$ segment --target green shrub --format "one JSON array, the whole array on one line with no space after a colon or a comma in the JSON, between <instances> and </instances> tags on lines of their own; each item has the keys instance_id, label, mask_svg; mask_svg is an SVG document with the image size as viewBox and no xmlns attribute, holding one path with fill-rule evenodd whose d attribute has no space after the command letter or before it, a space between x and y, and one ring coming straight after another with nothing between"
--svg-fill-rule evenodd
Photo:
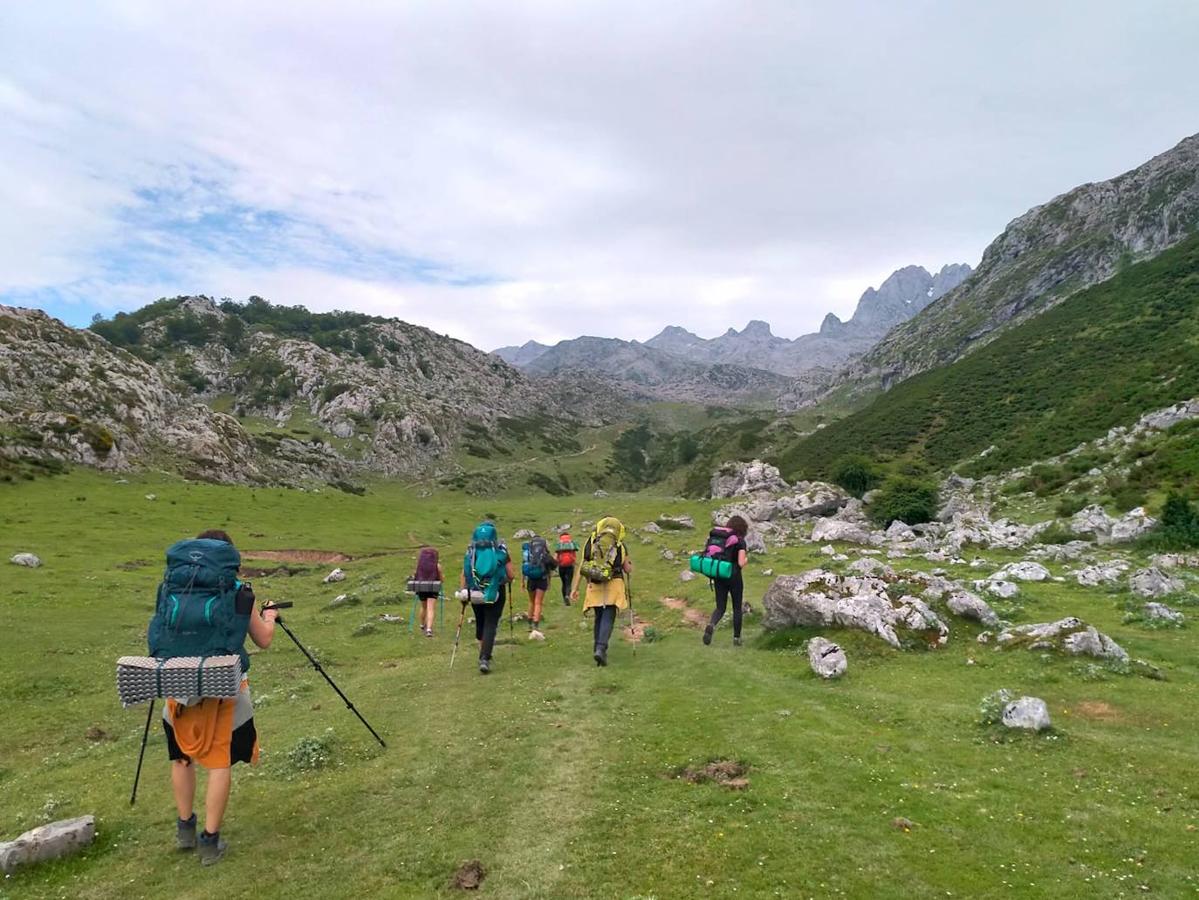
<instances>
[{"instance_id":1,"label":"green shrub","mask_svg":"<svg viewBox=\"0 0 1199 900\"><path fill-rule=\"evenodd\" d=\"M1090 498L1085 495L1072 495L1068 494L1061 497L1055 509L1055 515L1060 518L1070 518L1087 506L1090 502Z\"/></svg>"},{"instance_id":2,"label":"green shrub","mask_svg":"<svg viewBox=\"0 0 1199 900\"><path fill-rule=\"evenodd\" d=\"M898 520L910 525L928 522L935 518L938 504L938 490L935 483L903 475L896 475L888 478L879 489L879 494L871 505L871 513L876 522L885 527Z\"/></svg>"},{"instance_id":3,"label":"green shrub","mask_svg":"<svg viewBox=\"0 0 1199 900\"><path fill-rule=\"evenodd\" d=\"M1159 524L1141 541L1147 549L1160 550L1185 550L1199 547L1199 509L1188 499L1181 494L1171 493L1164 504Z\"/></svg>"},{"instance_id":4,"label":"green shrub","mask_svg":"<svg viewBox=\"0 0 1199 900\"><path fill-rule=\"evenodd\" d=\"M1136 486L1125 484L1112 493L1113 502L1118 511L1125 512L1144 505L1147 499L1146 491Z\"/></svg>"},{"instance_id":5,"label":"green shrub","mask_svg":"<svg viewBox=\"0 0 1199 900\"><path fill-rule=\"evenodd\" d=\"M1066 544L1078 538L1069 528L1064 525L1055 522L1053 525L1042 531L1037 536L1037 540L1044 544Z\"/></svg>"},{"instance_id":6,"label":"green shrub","mask_svg":"<svg viewBox=\"0 0 1199 900\"><path fill-rule=\"evenodd\" d=\"M844 458L835 468L832 478L833 482L859 498L864 494L878 485L882 478L881 472L865 457L855 455Z\"/></svg>"}]
</instances>

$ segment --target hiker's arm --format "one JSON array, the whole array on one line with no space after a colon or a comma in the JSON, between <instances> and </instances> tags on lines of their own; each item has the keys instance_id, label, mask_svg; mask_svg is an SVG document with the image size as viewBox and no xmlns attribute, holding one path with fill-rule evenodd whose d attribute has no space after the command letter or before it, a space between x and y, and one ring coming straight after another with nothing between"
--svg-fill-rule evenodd
<instances>
[{"instance_id":1,"label":"hiker's arm","mask_svg":"<svg viewBox=\"0 0 1199 900\"><path fill-rule=\"evenodd\" d=\"M572 600L577 600L582 572L582 565L577 565L572 578L571 595Z\"/></svg>"},{"instance_id":2,"label":"hiker's arm","mask_svg":"<svg viewBox=\"0 0 1199 900\"><path fill-rule=\"evenodd\" d=\"M738 568L744 569L748 564L747 550L744 547L738 551Z\"/></svg>"},{"instance_id":3,"label":"hiker's arm","mask_svg":"<svg viewBox=\"0 0 1199 900\"><path fill-rule=\"evenodd\" d=\"M272 642L276 626L275 622L278 614L273 608L261 612L258 616L250 615L249 634L254 644L262 649L267 649Z\"/></svg>"}]
</instances>

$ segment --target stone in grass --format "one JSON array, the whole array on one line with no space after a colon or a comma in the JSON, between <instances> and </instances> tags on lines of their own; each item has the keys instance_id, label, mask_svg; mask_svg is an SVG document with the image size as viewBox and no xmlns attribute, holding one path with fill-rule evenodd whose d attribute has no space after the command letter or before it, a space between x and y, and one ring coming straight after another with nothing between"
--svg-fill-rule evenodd
<instances>
[{"instance_id":1,"label":"stone in grass","mask_svg":"<svg viewBox=\"0 0 1199 900\"><path fill-rule=\"evenodd\" d=\"M451 887L461 890L478 890L486 874L485 870L481 862L477 860L470 860L459 867L455 873L451 882Z\"/></svg>"},{"instance_id":2,"label":"stone in grass","mask_svg":"<svg viewBox=\"0 0 1199 900\"><path fill-rule=\"evenodd\" d=\"M679 579L682 582L688 582L692 580L697 576L689 569L685 569L680 572Z\"/></svg>"},{"instance_id":3,"label":"stone in grass","mask_svg":"<svg viewBox=\"0 0 1199 900\"><path fill-rule=\"evenodd\" d=\"M695 523L693 517L688 515L678 515L672 516L663 514L658 517L656 524L665 529L674 530L690 530L695 528Z\"/></svg>"},{"instance_id":4,"label":"stone in grass","mask_svg":"<svg viewBox=\"0 0 1199 900\"><path fill-rule=\"evenodd\" d=\"M1109 637L1076 617L1068 617L1054 622L1020 625L1005 629L996 635L984 631L978 638L979 643L987 643L993 638L1000 648L1022 647L1031 650L1059 650L1074 655L1084 655L1123 662L1128 660L1128 653Z\"/></svg>"},{"instance_id":5,"label":"stone in grass","mask_svg":"<svg viewBox=\"0 0 1199 900\"><path fill-rule=\"evenodd\" d=\"M985 600L973 593L963 590L956 590L951 592L946 600L946 606L955 615L977 621L989 628L999 627L1001 623L1000 618Z\"/></svg>"},{"instance_id":6,"label":"stone in grass","mask_svg":"<svg viewBox=\"0 0 1199 900\"><path fill-rule=\"evenodd\" d=\"M974 585L976 589L983 590L1001 599L1011 599L1019 595L1020 591L1019 587L1013 582L1001 579L985 579L975 581Z\"/></svg>"},{"instance_id":7,"label":"stone in grass","mask_svg":"<svg viewBox=\"0 0 1199 900\"><path fill-rule=\"evenodd\" d=\"M1047 580L1050 576L1049 570L1041 564L1030 561L1022 561L1007 565L991 576L991 580L1007 580L1039 582Z\"/></svg>"},{"instance_id":8,"label":"stone in grass","mask_svg":"<svg viewBox=\"0 0 1199 900\"><path fill-rule=\"evenodd\" d=\"M323 583L328 584L343 581L346 577L346 573L339 567L333 570L323 579Z\"/></svg>"},{"instance_id":9,"label":"stone in grass","mask_svg":"<svg viewBox=\"0 0 1199 900\"><path fill-rule=\"evenodd\" d=\"M367 636L376 633L378 629L375 623L368 621L358 626L352 634L352 637L358 637Z\"/></svg>"},{"instance_id":10,"label":"stone in grass","mask_svg":"<svg viewBox=\"0 0 1199 900\"><path fill-rule=\"evenodd\" d=\"M1171 623L1175 625L1184 625L1185 618L1184 614L1164 604L1156 602L1146 602L1143 607L1144 618L1149 621Z\"/></svg>"},{"instance_id":11,"label":"stone in grass","mask_svg":"<svg viewBox=\"0 0 1199 900\"><path fill-rule=\"evenodd\" d=\"M28 831L12 841L0 843L0 871L8 875L21 866L71 855L92 843L95 837L95 819L91 814L77 818L54 822Z\"/></svg>"},{"instance_id":12,"label":"stone in grass","mask_svg":"<svg viewBox=\"0 0 1199 900\"><path fill-rule=\"evenodd\" d=\"M1166 574L1156 567L1152 567L1136 571L1129 579L1129 585L1132 592L1137 596L1147 598L1157 598L1182 591L1185 586L1181 580Z\"/></svg>"},{"instance_id":13,"label":"stone in grass","mask_svg":"<svg viewBox=\"0 0 1199 900\"><path fill-rule=\"evenodd\" d=\"M536 533L530 529L520 529L512 534L513 539L520 541L528 540L536 536Z\"/></svg>"},{"instance_id":14,"label":"stone in grass","mask_svg":"<svg viewBox=\"0 0 1199 900\"><path fill-rule=\"evenodd\" d=\"M843 649L839 645L821 637L815 637L808 642L807 651L810 664L813 671L822 678L827 679L839 678L847 671L847 658Z\"/></svg>"},{"instance_id":15,"label":"stone in grass","mask_svg":"<svg viewBox=\"0 0 1199 900\"><path fill-rule=\"evenodd\" d=\"M1040 731L1050 728L1051 724L1048 707L1044 700L1035 697L1023 696L1005 705L1001 717L1001 722L1006 728Z\"/></svg>"},{"instance_id":16,"label":"stone in grass","mask_svg":"<svg viewBox=\"0 0 1199 900\"><path fill-rule=\"evenodd\" d=\"M24 552L20 552L11 557L10 563L21 566L31 568L36 568L41 566L42 562L39 557L32 553Z\"/></svg>"}]
</instances>

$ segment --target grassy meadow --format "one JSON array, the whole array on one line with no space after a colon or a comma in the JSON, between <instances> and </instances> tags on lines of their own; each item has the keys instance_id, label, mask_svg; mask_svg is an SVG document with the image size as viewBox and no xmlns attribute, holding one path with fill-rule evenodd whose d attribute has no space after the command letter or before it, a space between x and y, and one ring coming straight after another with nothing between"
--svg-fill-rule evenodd
<instances>
[{"instance_id":1,"label":"grassy meadow","mask_svg":"<svg viewBox=\"0 0 1199 900\"><path fill-rule=\"evenodd\" d=\"M848 649L850 672L837 683L817 680L800 651L811 632L763 633L756 614L747 620L745 647L733 648L727 619L710 648L662 597L681 597L705 613L712 608L706 581L679 582L681 563L660 558L702 542L709 506L652 495L478 497L377 483L364 496L190 484L163 476L115 477L80 471L0 488L1 688L8 712L0 737L0 836L8 838L45 821L94 812L99 834L94 846L76 858L24 870L0 882L0 897L459 897L450 880L461 863L477 858L485 870L480 897L1072 897L1193 896L1199 893L1199 786L1195 779L1199 701L1196 627L1161 631L1123 622L1125 595L1053 582L1023 585L1021 602L1004 610L1019 622L1079 615L1165 671L1166 681L1119 675L1075 660L984 648L973 625L952 619L950 643L935 652L897 652L862 634L828 633ZM263 754L259 767L237 766L224 833L231 851L214 869L176 851L164 738L156 723L135 808L127 802L146 708L121 709L112 676L117 656L141 652L166 545L210 526L228 529L252 569L278 569L253 551L309 549L347 553L346 582L322 585L330 564L300 563L253 579L259 597L296 602L286 619L389 745L380 749L280 630L271 649L254 654L251 675ZM492 675L480 677L469 624L452 673L448 666L457 604L451 600L433 640L410 633L403 583L422 540L438 545L451 571L475 521L493 512L503 533L595 518L610 511L636 527L664 513L691 513L701 528L631 539L636 610L655 629L652 643L615 642L605 670L591 661L590 622L548 595L545 643L529 642L524 624L503 628ZM1000 687L1045 698L1056 730L1039 736L1001 734L977 723L981 698ZM793 573L827 562L814 545L776 550L750 561L747 598L759 610L766 568ZM679 770L720 758L748 765L745 790L679 779ZM45 565L32 571L6 563L19 550L38 553ZM358 603L329 606L343 592Z\"/></svg>"}]
</instances>

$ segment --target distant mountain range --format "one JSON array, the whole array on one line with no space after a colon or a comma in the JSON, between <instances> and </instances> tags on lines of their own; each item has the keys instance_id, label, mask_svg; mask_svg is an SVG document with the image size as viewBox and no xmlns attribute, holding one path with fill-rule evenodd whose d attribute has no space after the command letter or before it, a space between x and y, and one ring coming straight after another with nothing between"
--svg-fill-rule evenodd
<instances>
[{"instance_id":1,"label":"distant mountain range","mask_svg":"<svg viewBox=\"0 0 1199 900\"><path fill-rule=\"evenodd\" d=\"M824 318L820 331L791 340L774 335L768 322L753 319L740 332L733 328L713 339L704 339L679 326L668 326L645 343L586 337L565 341L551 347L532 340L519 347L503 347L493 352L515 367L547 374L574 367L585 368L593 361L586 353L589 349L610 355L617 344L623 345L623 353L637 356L639 376L661 386L669 382L671 368L661 356L645 353L646 349L685 359L693 366L720 365L762 370L791 378L814 369L836 369L872 347L893 327L908 320L969 277L972 270L967 264L949 264L934 275L919 266L908 266L894 272L876 289L870 288L861 296L853 316L843 323L833 312ZM661 371L650 372L655 359Z\"/></svg>"}]
</instances>

